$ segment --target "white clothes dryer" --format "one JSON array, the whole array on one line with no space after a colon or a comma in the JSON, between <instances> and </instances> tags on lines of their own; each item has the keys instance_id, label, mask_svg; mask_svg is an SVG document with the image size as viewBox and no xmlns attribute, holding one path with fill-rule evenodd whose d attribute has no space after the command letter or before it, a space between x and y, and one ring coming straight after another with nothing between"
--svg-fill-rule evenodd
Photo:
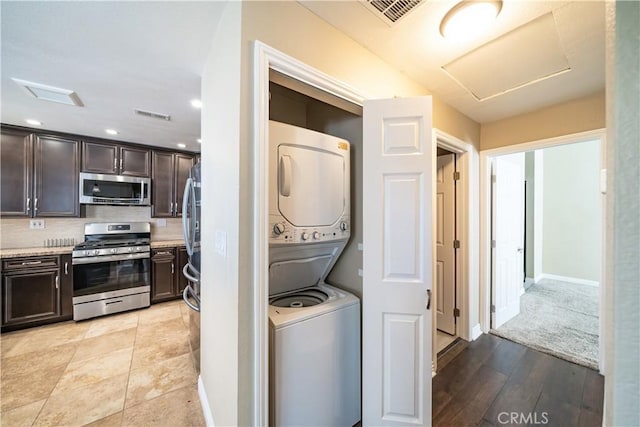
<instances>
[{"instance_id":1,"label":"white clothes dryer","mask_svg":"<svg viewBox=\"0 0 640 427\"><path fill-rule=\"evenodd\" d=\"M361 419L360 333L360 303L357 297L349 293L323 283L309 288L293 291L270 298L269 316L270 322L270 426L353 426Z\"/></svg>"}]
</instances>

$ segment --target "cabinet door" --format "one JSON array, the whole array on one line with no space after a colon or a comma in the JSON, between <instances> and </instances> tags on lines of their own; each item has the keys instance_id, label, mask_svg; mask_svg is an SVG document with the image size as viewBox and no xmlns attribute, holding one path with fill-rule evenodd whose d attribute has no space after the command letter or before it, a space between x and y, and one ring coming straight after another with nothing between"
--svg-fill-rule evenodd
<instances>
[{"instance_id":1,"label":"cabinet door","mask_svg":"<svg viewBox=\"0 0 640 427\"><path fill-rule=\"evenodd\" d=\"M33 210L34 216L49 217L59 216L78 217L80 209L78 197L79 175L79 161L80 145L79 141L54 137L42 136L36 136L34 147L34 166L35 172L34 176L35 182L33 197Z\"/></svg>"},{"instance_id":2,"label":"cabinet door","mask_svg":"<svg viewBox=\"0 0 640 427\"><path fill-rule=\"evenodd\" d=\"M174 157L172 153L153 151L152 156L152 190L151 194L152 200L152 217L169 217L173 216L174 208L174 194L173 190L174 174Z\"/></svg>"},{"instance_id":3,"label":"cabinet door","mask_svg":"<svg viewBox=\"0 0 640 427\"><path fill-rule=\"evenodd\" d=\"M189 175L189 171L194 164L194 157L192 156L181 154L176 154L176 176L175 203L178 205L174 211L176 216L182 216L182 200L186 181Z\"/></svg>"},{"instance_id":4,"label":"cabinet door","mask_svg":"<svg viewBox=\"0 0 640 427\"><path fill-rule=\"evenodd\" d=\"M60 256L60 295L61 317L67 319L71 319L73 315L73 304L72 300L73 296L73 277L72 258L71 254L66 254Z\"/></svg>"},{"instance_id":5,"label":"cabinet door","mask_svg":"<svg viewBox=\"0 0 640 427\"><path fill-rule=\"evenodd\" d=\"M2 284L3 300L3 326L26 324L48 319L54 319L60 317L59 271L55 269L35 272L24 270L4 275Z\"/></svg>"},{"instance_id":6,"label":"cabinet door","mask_svg":"<svg viewBox=\"0 0 640 427\"><path fill-rule=\"evenodd\" d=\"M183 268L188 262L188 255L185 247L176 247L177 259L176 279L177 283L177 295L180 296L185 288L188 284L188 281L182 272Z\"/></svg>"},{"instance_id":7,"label":"cabinet door","mask_svg":"<svg viewBox=\"0 0 640 427\"><path fill-rule=\"evenodd\" d=\"M118 170L118 161L117 157L118 153L118 146L112 144L108 144L93 142L88 142L84 141L82 148L82 171L85 172L96 173L117 174Z\"/></svg>"},{"instance_id":8,"label":"cabinet door","mask_svg":"<svg viewBox=\"0 0 640 427\"><path fill-rule=\"evenodd\" d=\"M2 129L0 144L0 194L1 198L0 207L2 216L31 216L32 167L32 141L28 134L23 132Z\"/></svg>"},{"instance_id":9,"label":"cabinet door","mask_svg":"<svg viewBox=\"0 0 640 427\"><path fill-rule=\"evenodd\" d=\"M152 272L151 301L153 303L175 298L176 292L175 269L175 258L174 251L171 247L170 249L158 249L152 251Z\"/></svg>"},{"instance_id":10,"label":"cabinet door","mask_svg":"<svg viewBox=\"0 0 640 427\"><path fill-rule=\"evenodd\" d=\"M119 166L120 174L123 175L145 177L150 177L150 150L127 147L122 147L120 147Z\"/></svg>"}]
</instances>

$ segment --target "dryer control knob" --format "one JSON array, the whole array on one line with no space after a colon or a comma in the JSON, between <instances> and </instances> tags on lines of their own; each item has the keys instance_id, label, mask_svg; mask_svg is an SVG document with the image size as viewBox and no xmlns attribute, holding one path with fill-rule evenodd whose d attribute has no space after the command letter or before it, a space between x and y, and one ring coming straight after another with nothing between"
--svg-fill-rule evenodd
<instances>
[{"instance_id":1,"label":"dryer control knob","mask_svg":"<svg viewBox=\"0 0 640 427\"><path fill-rule=\"evenodd\" d=\"M319 237L321 237L319 231L318 233L317 231L313 233L313 238L317 240L321 238Z\"/></svg>"},{"instance_id":2,"label":"dryer control knob","mask_svg":"<svg viewBox=\"0 0 640 427\"><path fill-rule=\"evenodd\" d=\"M303 232L301 235L302 240L308 240L309 236L307 232Z\"/></svg>"},{"instance_id":3,"label":"dryer control knob","mask_svg":"<svg viewBox=\"0 0 640 427\"><path fill-rule=\"evenodd\" d=\"M348 224L344 221L340 223L340 230L342 231L346 231L348 228Z\"/></svg>"},{"instance_id":4,"label":"dryer control knob","mask_svg":"<svg viewBox=\"0 0 640 427\"><path fill-rule=\"evenodd\" d=\"M280 223L276 223L273 227L273 232L276 236L281 234L285 231L285 227L284 224Z\"/></svg>"}]
</instances>

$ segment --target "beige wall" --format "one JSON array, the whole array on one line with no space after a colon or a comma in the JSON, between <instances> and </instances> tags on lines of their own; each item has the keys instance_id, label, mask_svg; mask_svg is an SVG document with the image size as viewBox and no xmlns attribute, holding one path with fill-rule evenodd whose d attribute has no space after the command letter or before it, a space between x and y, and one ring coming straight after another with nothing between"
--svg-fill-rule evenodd
<instances>
[{"instance_id":1,"label":"beige wall","mask_svg":"<svg viewBox=\"0 0 640 427\"><path fill-rule=\"evenodd\" d=\"M484 150L577 133L591 130L602 129L606 127L605 114L605 94L604 91L595 94L528 113L493 122L481 124L480 150Z\"/></svg>"},{"instance_id":2,"label":"beige wall","mask_svg":"<svg viewBox=\"0 0 640 427\"><path fill-rule=\"evenodd\" d=\"M43 247L45 239L74 239L78 243L84 240L84 224L91 222L125 222L138 221L151 222L152 240L174 240L183 238L180 219L168 218L163 221L167 224L162 227L158 225L159 218L151 218L150 207L96 206L86 206L86 216L81 218L43 218L45 225L45 229L33 230L29 228L29 219L3 218L0 223L1 231L0 249Z\"/></svg>"}]
</instances>

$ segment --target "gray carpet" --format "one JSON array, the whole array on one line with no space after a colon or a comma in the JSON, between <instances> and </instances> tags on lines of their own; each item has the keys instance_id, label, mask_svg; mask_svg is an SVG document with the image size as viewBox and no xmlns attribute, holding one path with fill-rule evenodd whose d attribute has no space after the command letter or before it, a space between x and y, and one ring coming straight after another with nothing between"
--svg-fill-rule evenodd
<instances>
[{"instance_id":1,"label":"gray carpet","mask_svg":"<svg viewBox=\"0 0 640 427\"><path fill-rule=\"evenodd\" d=\"M598 369L598 345L599 325L598 312L599 288L545 279L530 287L521 298L521 313L491 333L538 350L593 369Z\"/></svg>"}]
</instances>

